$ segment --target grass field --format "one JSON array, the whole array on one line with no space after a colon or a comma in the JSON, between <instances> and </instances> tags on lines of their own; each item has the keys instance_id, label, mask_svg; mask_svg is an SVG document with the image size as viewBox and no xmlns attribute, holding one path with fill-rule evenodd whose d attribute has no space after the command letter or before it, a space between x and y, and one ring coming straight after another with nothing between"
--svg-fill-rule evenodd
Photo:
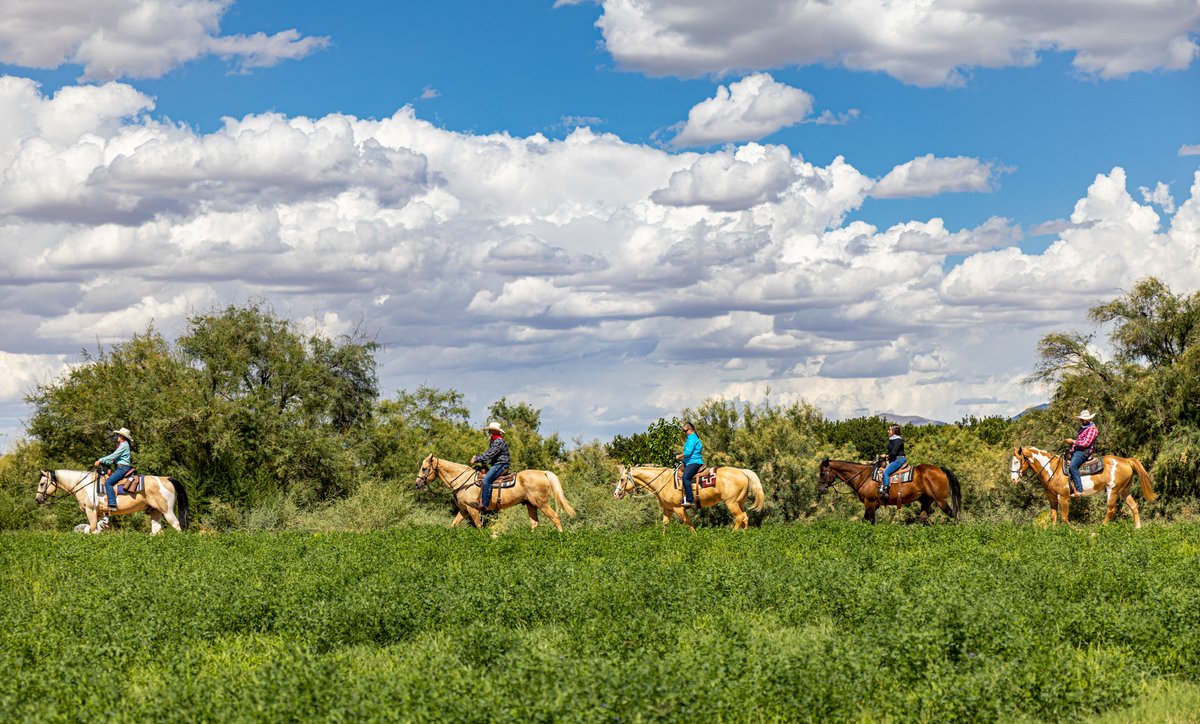
<instances>
[{"instance_id":1,"label":"grass field","mask_svg":"<svg viewBox=\"0 0 1200 724\"><path fill-rule=\"evenodd\" d=\"M15 720L167 720L626 721L934 721L1193 720L1200 698L1200 529L1189 525L1068 529L979 525L920 527L824 523L754 529L738 535L722 530L619 533L599 531L513 531L494 538L476 530L412 529L372 533L76 536L71 534L21 533L0 535L0 718Z\"/></svg>"}]
</instances>

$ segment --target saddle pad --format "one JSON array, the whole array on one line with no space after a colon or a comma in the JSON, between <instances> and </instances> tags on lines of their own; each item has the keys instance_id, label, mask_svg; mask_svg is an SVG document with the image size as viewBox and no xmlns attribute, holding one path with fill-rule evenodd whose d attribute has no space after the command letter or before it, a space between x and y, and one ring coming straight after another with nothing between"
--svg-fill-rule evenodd
<instances>
[{"instance_id":1,"label":"saddle pad","mask_svg":"<svg viewBox=\"0 0 1200 724\"><path fill-rule=\"evenodd\" d=\"M1103 458L1091 457L1080 466L1079 471L1080 475L1093 475L1102 472L1104 468Z\"/></svg>"},{"instance_id":2,"label":"saddle pad","mask_svg":"<svg viewBox=\"0 0 1200 724\"><path fill-rule=\"evenodd\" d=\"M701 468L693 478L693 486L698 489L707 488L712 487L716 485L716 474L715 469L706 466ZM678 468L675 473L674 482L675 489L682 490L682 468Z\"/></svg>"},{"instance_id":3,"label":"saddle pad","mask_svg":"<svg viewBox=\"0 0 1200 724\"><path fill-rule=\"evenodd\" d=\"M913 478L913 466L906 464L892 475L892 484L911 482ZM883 467L877 467L873 472L872 479L879 483L883 483Z\"/></svg>"},{"instance_id":4,"label":"saddle pad","mask_svg":"<svg viewBox=\"0 0 1200 724\"><path fill-rule=\"evenodd\" d=\"M503 488L509 488L515 486L515 474L511 473L506 473L497 478L492 485L492 489ZM475 484L481 487L485 475L482 471L475 477Z\"/></svg>"}]
</instances>

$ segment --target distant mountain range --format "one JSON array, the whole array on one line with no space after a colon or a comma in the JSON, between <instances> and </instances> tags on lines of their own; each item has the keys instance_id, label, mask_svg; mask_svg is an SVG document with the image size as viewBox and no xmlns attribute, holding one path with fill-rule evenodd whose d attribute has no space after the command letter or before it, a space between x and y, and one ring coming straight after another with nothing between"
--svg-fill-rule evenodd
<instances>
[{"instance_id":1,"label":"distant mountain range","mask_svg":"<svg viewBox=\"0 0 1200 724\"><path fill-rule=\"evenodd\" d=\"M877 413L878 417L892 423L903 425L925 426L934 425L939 426L949 424L943 421L930 419L919 416L909 415L898 415L887 413ZM1010 420L1016 420L1031 412L1045 409L1049 407L1049 403L1043 403L1038 405L1028 408L1011 417Z\"/></svg>"}]
</instances>

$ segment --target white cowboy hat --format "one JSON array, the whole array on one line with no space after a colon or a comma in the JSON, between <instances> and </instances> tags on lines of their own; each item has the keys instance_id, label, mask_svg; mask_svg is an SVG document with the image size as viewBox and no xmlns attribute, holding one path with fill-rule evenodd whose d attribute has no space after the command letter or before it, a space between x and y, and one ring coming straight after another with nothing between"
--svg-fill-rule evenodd
<instances>
[{"instance_id":1,"label":"white cowboy hat","mask_svg":"<svg viewBox=\"0 0 1200 724\"><path fill-rule=\"evenodd\" d=\"M483 430L488 431L493 431L504 435L504 432L499 423L495 421L490 421L488 425L483 428Z\"/></svg>"},{"instance_id":2,"label":"white cowboy hat","mask_svg":"<svg viewBox=\"0 0 1200 724\"><path fill-rule=\"evenodd\" d=\"M1088 421L1094 418L1095 414L1088 409L1084 409L1077 415L1077 419Z\"/></svg>"},{"instance_id":3,"label":"white cowboy hat","mask_svg":"<svg viewBox=\"0 0 1200 724\"><path fill-rule=\"evenodd\" d=\"M118 429L112 430L111 433L124 437L127 441L132 442L132 437L130 432L127 428L123 427Z\"/></svg>"}]
</instances>

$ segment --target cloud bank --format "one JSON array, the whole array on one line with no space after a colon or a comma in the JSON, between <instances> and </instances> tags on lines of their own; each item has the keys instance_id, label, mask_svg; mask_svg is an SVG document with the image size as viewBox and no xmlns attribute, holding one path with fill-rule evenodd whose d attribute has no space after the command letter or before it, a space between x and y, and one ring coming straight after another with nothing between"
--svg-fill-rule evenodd
<instances>
[{"instance_id":1,"label":"cloud bank","mask_svg":"<svg viewBox=\"0 0 1200 724\"><path fill-rule=\"evenodd\" d=\"M882 0L852 0L845 2L796 2L786 0L598 0L604 11L596 24L603 33L605 47L622 67L656 76L669 75L688 76L800 65L825 64L886 73L904 82L924 86L963 84L970 69L1035 65L1041 52L1071 52L1073 66L1082 73L1108 79L1155 70L1180 70L1189 67L1200 51L1195 38L1200 29L1200 6L1192 0L1107 0L1103 2L1010 2L1006 0L931 0L919 3Z\"/></svg>"},{"instance_id":2,"label":"cloud bank","mask_svg":"<svg viewBox=\"0 0 1200 724\"><path fill-rule=\"evenodd\" d=\"M75 359L80 348L119 341L153 323L168 336L180 330L188 314L262 295L281 313L336 334L362 322L385 345L380 373L386 390L426 383L463 390L480 406L506 395L545 408L547 424L570 433L608 434L715 395L744 400L809 400L835 416L887 410L948 418L997 412L993 397L1019 406L1040 401L1040 392L1019 387L1040 334L1084 319L1086 309L1153 273L1180 291L1194 290L1200 258L1200 173L1168 214L1164 189L1133 196L1121 167L1095 176L1049 247L1037 255L1020 250L1021 228L999 217L972 228L949 229L940 218L914 219L880 229L853 217L869 196L985 189L997 170L974 159L914 158L877 181L838 157L822 167L780 146L751 143L707 153L676 153L579 128L562 139L451 132L420 118L408 106L381 120L334 114L314 119L263 113L230 120L209 134L153 118L153 99L122 83L64 88L49 97L27 78L1 80L0 185L0 301L6 310L1 405L17 406L24 387Z\"/></svg>"}]
</instances>

